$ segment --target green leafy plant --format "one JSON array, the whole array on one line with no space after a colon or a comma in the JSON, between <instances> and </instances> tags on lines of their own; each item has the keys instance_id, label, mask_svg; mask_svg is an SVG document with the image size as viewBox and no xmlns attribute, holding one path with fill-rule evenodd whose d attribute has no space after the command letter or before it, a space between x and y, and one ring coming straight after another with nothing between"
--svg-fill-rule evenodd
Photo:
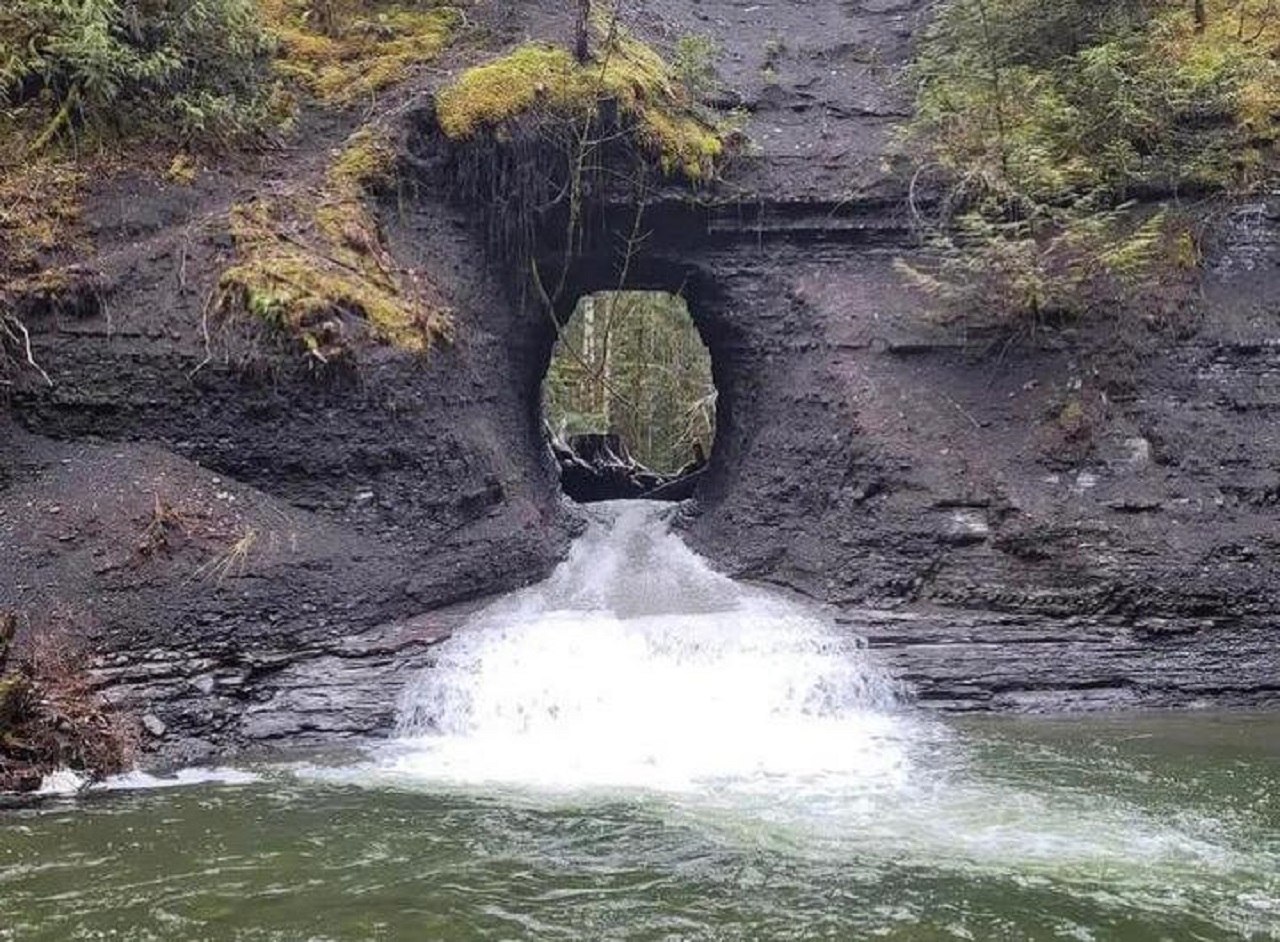
<instances>
[{"instance_id":1,"label":"green leafy plant","mask_svg":"<svg viewBox=\"0 0 1280 942\"><path fill-rule=\"evenodd\" d=\"M898 267L911 283L940 302L943 320L963 320L968 326L1018 329L1033 333L1041 327L1065 323L1096 307L1126 303L1143 285L1146 275L1168 252L1169 220L1163 211L1135 220L1124 206L1116 211L1062 217L1057 221L993 221L976 210L959 216L949 229L932 234L925 257L910 263L899 260Z\"/></svg>"},{"instance_id":2,"label":"green leafy plant","mask_svg":"<svg viewBox=\"0 0 1280 942\"><path fill-rule=\"evenodd\" d=\"M1280 129L1280 10L1264 0L1211 0L1197 5L1171 0L1122 0L1102 5L1085 0L1047 4L1024 0L951 0L943 5L921 48L914 76L919 89L916 114L903 133L905 152L914 165L912 193L931 192L936 210L922 217L933 259L901 266L915 283L956 304L974 293L948 281L969 277L1007 304L1003 321L1040 323L1047 310L1069 315L1122 303L1124 297L1199 258L1194 238L1174 213L1129 215L1129 203L1249 193L1275 180ZM988 321L989 302L972 317Z\"/></svg>"},{"instance_id":3,"label":"green leafy plant","mask_svg":"<svg viewBox=\"0 0 1280 942\"><path fill-rule=\"evenodd\" d=\"M695 452L708 450L715 436L716 394L709 355L682 297L661 292L613 291L583 297L569 323L562 327L544 386L544 399L549 425L560 438L589 432L619 434L631 454L643 465L664 472L673 472L688 464Z\"/></svg>"},{"instance_id":4,"label":"green leafy plant","mask_svg":"<svg viewBox=\"0 0 1280 942\"><path fill-rule=\"evenodd\" d=\"M677 39L674 50L673 65L681 81L694 97L700 98L708 96L715 91L717 85L715 64L719 53L716 43L708 37L692 34L685 34Z\"/></svg>"},{"instance_id":5,"label":"green leafy plant","mask_svg":"<svg viewBox=\"0 0 1280 942\"><path fill-rule=\"evenodd\" d=\"M141 122L176 127L183 135L223 138L257 127L269 108L269 87L264 81L272 46L251 0L13 0L0 9L0 94L14 110L45 114L46 124L31 143L31 150L43 150L56 136L85 127L116 131Z\"/></svg>"}]
</instances>

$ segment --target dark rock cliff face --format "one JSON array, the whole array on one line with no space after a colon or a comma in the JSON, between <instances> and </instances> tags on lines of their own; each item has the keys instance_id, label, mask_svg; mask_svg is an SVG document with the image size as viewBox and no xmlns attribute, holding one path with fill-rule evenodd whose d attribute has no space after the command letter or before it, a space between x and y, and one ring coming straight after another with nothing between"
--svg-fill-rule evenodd
<instances>
[{"instance_id":1,"label":"dark rock cliff face","mask_svg":"<svg viewBox=\"0 0 1280 942\"><path fill-rule=\"evenodd\" d=\"M645 247L620 285L616 256L588 253L574 269L570 294L622 287L684 290L713 358L721 412L717 448L686 523L689 542L729 572L786 586L833 605L929 703L957 710L1280 702L1277 548L1280 543L1280 221L1259 206L1229 222L1195 322L1178 331L1100 325L1045 343L999 349L931 327L892 266L912 249L900 180L883 169L893 129L908 107L898 83L923 2L650 2L637 27L660 38L696 31L718 40L728 98L747 106L759 154L737 162L714 202L695 204L675 192L657 198L647 214ZM576 526L541 437L538 392L554 337L546 316L523 303L511 272L485 250L473 207L458 204L435 172L430 101L403 107L405 153L419 183L383 220L393 253L434 273L458 324L456 341L421 360L387 350L364 357L354 373L318 380L286 352L259 351L252 368L209 359L200 311L227 244L190 233L215 196L176 206L125 188L91 206L110 290L105 304L32 321L37 357L55 382L20 385L0 423L0 608L24 612L28 625L70 624L90 642L106 693L149 715L153 747L175 761L246 747L374 734L389 728L399 688L477 599L542 577L562 554ZM539 31L557 28L557 17L529 4Z\"/></svg>"}]
</instances>

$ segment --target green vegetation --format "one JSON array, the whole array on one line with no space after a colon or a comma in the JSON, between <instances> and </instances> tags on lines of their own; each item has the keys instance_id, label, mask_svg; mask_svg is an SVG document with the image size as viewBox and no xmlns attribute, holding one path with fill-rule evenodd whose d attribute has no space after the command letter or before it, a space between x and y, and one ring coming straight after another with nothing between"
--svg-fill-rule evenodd
<instances>
[{"instance_id":1,"label":"green vegetation","mask_svg":"<svg viewBox=\"0 0 1280 942\"><path fill-rule=\"evenodd\" d=\"M326 364L349 354L355 326L368 329L379 339L416 352L425 352L434 341L449 336L449 314L429 297L429 284L421 272L397 268L365 203L368 192L387 184L393 176L393 152L385 140L366 128L356 134L332 164L321 187L301 190L287 199L262 199L232 209L231 227L239 258L221 277L217 307L225 316L246 312L299 342L309 355Z\"/></svg>"},{"instance_id":2,"label":"green vegetation","mask_svg":"<svg viewBox=\"0 0 1280 942\"><path fill-rule=\"evenodd\" d=\"M619 434L637 460L656 471L673 472L690 462L696 447L709 452L715 433L715 393L709 356L682 298L661 292L605 292L583 298L571 322L564 328L545 381L544 396L549 424L559 437L595 432Z\"/></svg>"},{"instance_id":3,"label":"green vegetation","mask_svg":"<svg viewBox=\"0 0 1280 942\"><path fill-rule=\"evenodd\" d=\"M686 34L677 39L674 51L673 66L680 81L694 97L704 97L714 92L717 88L715 65L719 50L715 42L707 37L694 34Z\"/></svg>"},{"instance_id":4,"label":"green vegetation","mask_svg":"<svg viewBox=\"0 0 1280 942\"><path fill-rule=\"evenodd\" d=\"M342 105L358 102L408 77L414 67L431 62L446 48L462 18L452 6L436 3L377 0L258 0L264 18L279 41L280 51L276 64L277 72L327 104Z\"/></svg>"},{"instance_id":5,"label":"green vegetation","mask_svg":"<svg viewBox=\"0 0 1280 942\"><path fill-rule=\"evenodd\" d=\"M16 633L17 617L10 613L0 613L0 748L7 744L16 717L20 709L20 700L23 694L23 680L15 673L11 674L7 672L10 650Z\"/></svg>"},{"instance_id":6,"label":"green vegetation","mask_svg":"<svg viewBox=\"0 0 1280 942\"><path fill-rule=\"evenodd\" d=\"M136 3L119 0L11 0L0 7L0 277L0 308L8 346L21 328L12 311L12 299L45 276L40 268L83 248L76 234L83 188L90 174L106 175L120 165L102 145L146 136L151 147L155 140L223 142L261 128L277 104L269 68L273 42L260 23L252 0L182 0Z\"/></svg>"},{"instance_id":7,"label":"green vegetation","mask_svg":"<svg viewBox=\"0 0 1280 942\"><path fill-rule=\"evenodd\" d=\"M58 273L57 265L84 249L76 235L84 182L125 165L146 167L173 186L193 184L210 146L244 145L288 126L302 97L336 108L367 99L439 55L462 18L453 7L424 0L16 0L0 8L0 275L0 382L21 366L33 367L16 304ZM440 314L422 315L421 288L394 269L363 202L366 189L381 185L391 156L368 136L355 138L324 181L307 192L257 201L232 213L232 229L241 258L222 280L221 305L230 307L233 294L268 320L290 328L320 358L337 351L342 316L359 315L379 337L418 350L445 330ZM159 140L169 153L152 152Z\"/></svg>"},{"instance_id":8,"label":"green vegetation","mask_svg":"<svg viewBox=\"0 0 1280 942\"><path fill-rule=\"evenodd\" d=\"M11 129L28 130L27 148L39 152L62 132L133 132L149 126L174 127L184 136L228 137L259 125L271 99L265 77L273 45L259 20L254 0L176 0L166 3L127 3L120 0L10 0L0 12L0 96L25 116L42 116L41 122L20 121L12 110L5 115Z\"/></svg>"},{"instance_id":9,"label":"green vegetation","mask_svg":"<svg viewBox=\"0 0 1280 942\"><path fill-rule=\"evenodd\" d=\"M501 139L516 121L557 119L592 123L600 119L604 104L609 103L646 154L658 161L665 173L700 181L710 179L725 148L722 129L696 112L694 100L675 69L650 47L613 29L597 50L597 58L580 64L565 48L530 43L493 62L469 70L438 96L438 119L443 133L456 140L468 140L485 132Z\"/></svg>"},{"instance_id":10,"label":"green vegetation","mask_svg":"<svg viewBox=\"0 0 1280 942\"><path fill-rule=\"evenodd\" d=\"M40 255L60 248L73 247L75 226L79 216L81 191L87 175L73 160L49 159L22 162L19 155L13 155L15 163L11 164L6 160L0 143L0 272L29 273L38 269Z\"/></svg>"},{"instance_id":11,"label":"green vegetation","mask_svg":"<svg viewBox=\"0 0 1280 942\"><path fill-rule=\"evenodd\" d=\"M21 135L27 150L42 151L60 135L109 134L118 138L156 130L185 139L224 141L276 125L291 113L291 97L276 76L327 103L346 105L408 77L412 67L433 60L444 48L461 17L449 6L390 0L181 0L137 3L124 0L11 0L0 13L0 100L9 104L0 117L10 132Z\"/></svg>"},{"instance_id":12,"label":"green vegetation","mask_svg":"<svg viewBox=\"0 0 1280 942\"><path fill-rule=\"evenodd\" d=\"M224 142L260 128L276 104L268 70L273 43L261 26L252 0L179 0L139 3L122 0L10 0L0 7L0 382L22 367L37 370L17 311L22 299L47 297L67 275L55 266L87 249L77 230L83 190L91 175L107 175L122 163L103 146L135 138L154 140Z\"/></svg>"},{"instance_id":13,"label":"green vegetation","mask_svg":"<svg viewBox=\"0 0 1280 942\"><path fill-rule=\"evenodd\" d=\"M933 241L935 263L908 269L915 282L938 294L969 320L979 308L994 321L1023 327L1112 306L1198 262L1195 236L1176 213L1127 212L1129 202L1251 192L1275 177L1280 126L1280 11L1264 0L1207 0L1205 4L1168 0L1128 0L1102 5L1086 0L1047 4L1026 0L951 0L942 9L922 47L915 77L919 85L918 112L906 133L907 151L918 164L917 190L934 183L944 193Z\"/></svg>"},{"instance_id":14,"label":"green vegetation","mask_svg":"<svg viewBox=\"0 0 1280 942\"><path fill-rule=\"evenodd\" d=\"M710 43L690 40L678 44L675 65L622 28L615 11L580 2L574 50L531 42L468 70L437 94L437 120L442 136L450 141L450 181L457 197L483 206L490 242L522 274L528 274L537 301L551 318L565 299L567 277L576 258L595 248L602 232L589 224L606 194L610 204L634 207L631 234L624 245L613 244L604 250L618 253L622 269L643 237L643 216L657 178L697 186L713 184L738 134L731 120L703 106L698 96L714 82Z\"/></svg>"},{"instance_id":15,"label":"green vegetation","mask_svg":"<svg viewBox=\"0 0 1280 942\"><path fill-rule=\"evenodd\" d=\"M17 622L16 617L9 613L0 613L0 789L7 789L10 784L4 781L4 756L14 751L18 744L16 732L25 709L29 691L29 681L16 670L8 670L10 650L16 630Z\"/></svg>"}]
</instances>

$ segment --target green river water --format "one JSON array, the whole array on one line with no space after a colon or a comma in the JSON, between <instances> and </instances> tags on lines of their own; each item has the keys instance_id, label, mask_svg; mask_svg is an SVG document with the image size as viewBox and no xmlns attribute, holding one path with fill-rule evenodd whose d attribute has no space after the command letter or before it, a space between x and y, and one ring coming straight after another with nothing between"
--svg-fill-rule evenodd
<instances>
[{"instance_id":1,"label":"green river water","mask_svg":"<svg viewBox=\"0 0 1280 942\"><path fill-rule=\"evenodd\" d=\"M920 713L868 656L816 613L714 575L642 508L607 513L550 582L497 603L460 634L402 704L403 722L395 740L344 753L166 778L132 775L86 795L0 813L0 940L912 940L1280 940L1280 716L1201 714L1104 717L944 720Z\"/></svg>"}]
</instances>

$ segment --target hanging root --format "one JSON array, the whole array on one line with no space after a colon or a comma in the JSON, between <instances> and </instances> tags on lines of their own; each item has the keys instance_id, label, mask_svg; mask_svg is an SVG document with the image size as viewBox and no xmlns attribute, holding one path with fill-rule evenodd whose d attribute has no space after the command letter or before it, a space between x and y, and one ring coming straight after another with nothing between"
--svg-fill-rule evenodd
<instances>
[{"instance_id":1,"label":"hanging root","mask_svg":"<svg viewBox=\"0 0 1280 942\"><path fill-rule=\"evenodd\" d=\"M44 369L34 359L29 332L24 324L14 314L0 311L0 385L12 385L13 381L10 375L25 367L37 372L48 386L53 386L52 380Z\"/></svg>"},{"instance_id":2,"label":"hanging root","mask_svg":"<svg viewBox=\"0 0 1280 942\"><path fill-rule=\"evenodd\" d=\"M28 153L32 156L38 155L47 149L62 131L71 127L72 119L80 105L81 98L80 85L73 85L57 114L38 137L30 146Z\"/></svg>"}]
</instances>

